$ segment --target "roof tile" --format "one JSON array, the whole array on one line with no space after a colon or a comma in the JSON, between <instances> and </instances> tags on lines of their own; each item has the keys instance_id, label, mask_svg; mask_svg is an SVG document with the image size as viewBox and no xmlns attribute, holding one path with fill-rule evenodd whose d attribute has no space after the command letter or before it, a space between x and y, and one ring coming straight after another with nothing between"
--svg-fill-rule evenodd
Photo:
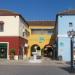
<instances>
[{"instance_id":1,"label":"roof tile","mask_svg":"<svg viewBox=\"0 0 75 75\"><path fill-rule=\"evenodd\" d=\"M29 26L38 26L36 25L41 26L55 26L55 21L30 21L28 22Z\"/></svg>"}]
</instances>

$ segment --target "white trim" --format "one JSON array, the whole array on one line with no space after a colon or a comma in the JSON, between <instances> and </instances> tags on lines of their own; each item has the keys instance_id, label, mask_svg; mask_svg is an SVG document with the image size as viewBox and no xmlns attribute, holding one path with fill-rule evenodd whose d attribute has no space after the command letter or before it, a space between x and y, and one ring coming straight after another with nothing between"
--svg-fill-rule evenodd
<instances>
[{"instance_id":1,"label":"white trim","mask_svg":"<svg viewBox=\"0 0 75 75\"><path fill-rule=\"evenodd\" d=\"M27 57L24 53L23 58L24 61Z\"/></svg>"},{"instance_id":2,"label":"white trim","mask_svg":"<svg viewBox=\"0 0 75 75\"><path fill-rule=\"evenodd\" d=\"M73 57L75 61L75 54Z\"/></svg>"},{"instance_id":3,"label":"white trim","mask_svg":"<svg viewBox=\"0 0 75 75\"><path fill-rule=\"evenodd\" d=\"M23 48L23 60L24 58L24 46Z\"/></svg>"},{"instance_id":4,"label":"white trim","mask_svg":"<svg viewBox=\"0 0 75 75\"><path fill-rule=\"evenodd\" d=\"M25 47L28 47L28 45L29 44L25 43Z\"/></svg>"},{"instance_id":5,"label":"white trim","mask_svg":"<svg viewBox=\"0 0 75 75\"><path fill-rule=\"evenodd\" d=\"M53 25L52 27L48 28L30 28L33 29L54 29Z\"/></svg>"},{"instance_id":6,"label":"white trim","mask_svg":"<svg viewBox=\"0 0 75 75\"><path fill-rule=\"evenodd\" d=\"M1 43L6 43L7 45L7 58L9 61L9 42L0 42Z\"/></svg>"},{"instance_id":7,"label":"white trim","mask_svg":"<svg viewBox=\"0 0 75 75\"><path fill-rule=\"evenodd\" d=\"M14 58L16 60L18 60L18 55L15 55Z\"/></svg>"},{"instance_id":8,"label":"white trim","mask_svg":"<svg viewBox=\"0 0 75 75\"><path fill-rule=\"evenodd\" d=\"M57 37L68 37L68 35L64 34L58 34Z\"/></svg>"}]
</instances>

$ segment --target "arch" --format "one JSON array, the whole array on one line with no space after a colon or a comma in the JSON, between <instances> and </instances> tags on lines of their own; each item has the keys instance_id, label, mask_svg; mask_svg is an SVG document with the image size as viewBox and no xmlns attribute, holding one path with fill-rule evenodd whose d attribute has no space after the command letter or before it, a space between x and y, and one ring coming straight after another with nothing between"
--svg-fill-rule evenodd
<instances>
[{"instance_id":1,"label":"arch","mask_svg":"<svg viewBox=\"0 0 75 75\"><path fill-rule=\"evenodd\" d=\"M37 46L37 50L40 50L40 46L37 44L33 44L31 47L31 57L32 55L33 57L32 52L36 52L35 46Z\"/></svg>"},{"instance_id":2,"label":"arch","mask_svg":"<svg viewBox=\"0 0 75 75\"><path fill-rule=\"evenodd\" d=\"M53 58L53 54L54 54L52 46L48 44L49 45L45 45L44 48L44 56L48 57Z\"/></svg>"}]
</instances>

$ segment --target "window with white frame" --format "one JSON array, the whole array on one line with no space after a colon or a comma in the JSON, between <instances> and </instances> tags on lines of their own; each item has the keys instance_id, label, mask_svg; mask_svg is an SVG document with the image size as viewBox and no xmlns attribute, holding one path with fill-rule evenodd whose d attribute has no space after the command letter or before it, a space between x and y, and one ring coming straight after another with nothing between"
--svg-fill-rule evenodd
<instances>
[{"instance_id":1,"label":"window with white frame","mask_svg":"<svg viewBox=\"0 0 75 75\"><path fill-rule=\"evenodd\" d=\"M55 29L31 29L31 34L43 34L41 35L46 34L50 35L53 34L53 30Z\"/></svg>"}]
</instances>

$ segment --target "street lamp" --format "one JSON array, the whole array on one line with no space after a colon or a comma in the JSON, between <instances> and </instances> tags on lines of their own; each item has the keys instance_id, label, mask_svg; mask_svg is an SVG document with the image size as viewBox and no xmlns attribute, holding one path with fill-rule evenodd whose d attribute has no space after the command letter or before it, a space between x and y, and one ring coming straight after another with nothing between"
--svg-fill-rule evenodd
<instances>
[{"instance_id":1,"label":"street lamp","mask_svg":"<svg viewBox=\"0 0 75 75\"><path fill-rule=\"evenodd\" d=\"M71 44L70 42L71 46L71 71L75 70L74 69L73 64L73 40L75 36L75 31L73 30L69 31L67 33L70 38Z\"/></svg>"}]
</instances>

